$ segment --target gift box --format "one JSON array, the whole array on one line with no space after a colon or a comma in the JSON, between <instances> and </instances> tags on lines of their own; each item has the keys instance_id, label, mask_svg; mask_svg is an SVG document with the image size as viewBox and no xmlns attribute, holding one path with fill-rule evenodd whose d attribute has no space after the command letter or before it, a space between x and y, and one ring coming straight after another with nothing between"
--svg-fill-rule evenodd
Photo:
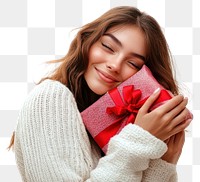
<instances>
[{"instance_id":1,"label":"gift box","mask_svg":"<svg viewBox=\"0 0 200 182\"><path fill-rule=\"evenodd\" d=\"M134 123L136 116L138 111L147 99L157 88L161 88L161 92L159 97L149 110L152 110L161 105L173 97L172 93L163 88L163 86L159 84L152 74L148 67L144 65L138 72L115 88L111 90L105 94L99 99L94 103L82 112L81 113L82 118L85 126L88 131L105 154L107 150L108 141L109 143L110 138L117 134L121 131L123 127L130 123Z\"/></svg>"}]
</instances>

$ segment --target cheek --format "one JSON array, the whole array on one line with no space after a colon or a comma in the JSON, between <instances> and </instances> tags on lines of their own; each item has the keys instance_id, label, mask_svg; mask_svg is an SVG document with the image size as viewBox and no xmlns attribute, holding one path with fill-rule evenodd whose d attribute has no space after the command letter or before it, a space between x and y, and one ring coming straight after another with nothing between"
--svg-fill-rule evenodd
<instances>
[{"instance_id":1,"label":"cheek","mask_svg":"<svg viewBox=\"0 0 200 182\"><path fill-rule=\"evenodd\" d=\"M89 64L101 62L103 57L103 53L102 50L95 46L94 46L92 47L91 48L89 54Z\"/></svg>"},{"instance_id":2,"label":"cheek","mask_svg":"<svg viewBox=\"0 0 200 182\"><path fill-rule=\"evenodd\" d=\"M138 72L139 71L131 68L126 67L125 69L124 67L122 74L121 74L122 76L122 80L125 81L126 80Z\"/></svg>"}]
</instances>

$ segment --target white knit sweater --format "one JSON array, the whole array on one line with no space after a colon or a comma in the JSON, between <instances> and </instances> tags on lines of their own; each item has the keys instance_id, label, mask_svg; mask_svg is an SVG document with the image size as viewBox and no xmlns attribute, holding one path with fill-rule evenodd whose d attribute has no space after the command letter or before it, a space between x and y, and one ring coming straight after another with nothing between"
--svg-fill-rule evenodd
<instances>
[{"instance_id":1,"label":"white knit sweater","mask_svg":"<svg viewBox=\"0 0 200 182\"><path fill-rule=\"evenodd\" d=\"M20 112L16 129L15 142L15 152L17 165L23 181L30 182L81 182L85 181L90 182L137 182L141 181L146 182L172 182L177 181L177 175L175 166L164 161L159 158L166 152L167 148L166 144L153 136L149 133L136 125L130 124L125 127L120 133L112 138L109 142L107 156L101 157L99 149L93 140L88 136L76 104L74 97L67 87L59 82L50 80L45 80L39 85L35 87L26 100Z\"/></svg>"}]
</instances>

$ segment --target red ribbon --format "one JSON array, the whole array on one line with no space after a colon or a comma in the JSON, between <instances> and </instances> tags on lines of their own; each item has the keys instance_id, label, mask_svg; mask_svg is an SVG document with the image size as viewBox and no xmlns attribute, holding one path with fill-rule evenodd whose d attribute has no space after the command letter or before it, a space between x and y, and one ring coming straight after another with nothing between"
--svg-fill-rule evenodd
<instances>
[{"instance_id":1,"label":"red ribbon","mask_svg":"<svg viewBox=\"0 0 200 182\"><path fill-rule=\"evenodd\" d=\"M123 93L124 103L117 88L114 89L109 92L110 95L115 104L115 106L113 107L108 107L106 111L109 114L114 114L118 116L120 116L120 120L122 120L126 117L128 116L127 120L125 124L126 125L129 123L133 123L138 112L138 111L147 99L147 98L144 99L140 101L141 95L141 90L134 90L134 86L132 84L131 86L127 86L123 87Z\"/></svg>"},{"instance_id":2,"label":"red ribbon","mask_svg":"<svg viewBox=\"0 0 200 182\"><path fill-rule=\"evenodd\" d=\"M112 89L114 90L109 91L109 94L115 104L115 106L111 107L107 107L107 111L106 109L107 114L113 114L117 116L119 117L109 126L102 131L94 138L98 145L102 148L108 143L111 137L115 135L126 125L130 123L134 123L137 114L139 110L148 98L147 96L144 100L140 100L141 96L141 90L134 90L134 85L131 85L123 87L122 93L123 95L124 101L123 101L119 92L117 88ZM154 106L164 101L171 99L171 97L169 93L165 90L161 90L161 92L159 98L155 101Z\"/></svg>"}]
</instances>

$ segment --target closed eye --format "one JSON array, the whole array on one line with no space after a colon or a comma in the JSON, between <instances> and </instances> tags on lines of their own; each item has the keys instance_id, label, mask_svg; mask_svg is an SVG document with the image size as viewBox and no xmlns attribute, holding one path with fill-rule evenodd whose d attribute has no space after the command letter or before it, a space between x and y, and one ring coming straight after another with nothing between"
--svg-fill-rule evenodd
<instances>
[{"instance_id":1,"label":"closed eye","mask_svg":"<svg viewBox=\"0 0 200 182\"><path fill-rule=\"evenodd\" d=\"M128 63L132 66L139 70L141 69L141 67L137 65L133 62L129 61Z\"/></svg>"},{"instance_id":2,"label":"closed eye","mask_svg":"<svg viewBox=\"0 0 200 182\"><path fill-rule=\"evenodd\" d=\"M107 45L103 43L102 44L101 42L102 46L111 51L114 52L114 50Z\"/></svg>"}]
</instances>

